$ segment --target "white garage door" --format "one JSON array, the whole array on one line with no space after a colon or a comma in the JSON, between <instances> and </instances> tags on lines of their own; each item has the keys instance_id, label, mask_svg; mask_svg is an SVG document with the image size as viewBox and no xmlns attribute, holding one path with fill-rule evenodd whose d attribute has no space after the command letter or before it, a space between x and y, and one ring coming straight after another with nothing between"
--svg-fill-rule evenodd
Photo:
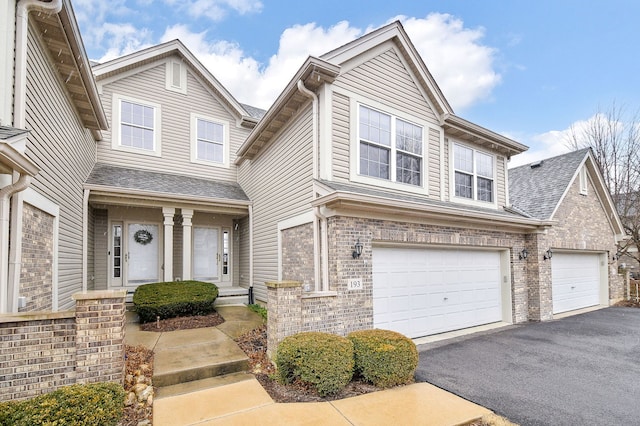
<instances>
[{"instance_id":1,"label":"white garage door","mask_svg":"<svg viewBox=\"0 0 640 426\"><path fill-rule=\"evenodd\" d=\"M600 304L600 291L601 287L599 259L600 255L591 253L554 253L552 259L552 283L553 313L559 313Z\"/></svg>"},{"instance_id":2,"label":"white garage door","mask_svg":"<svg viewBox=\"0 0 640 426\"><path fill-rule=\"evenodd\" d=\"M502 320L500 273L500 253L495 251L430 249L373 247L373 297L374 327L393 330L413 338L485 324Z\"/></svg>"}]
</instances>

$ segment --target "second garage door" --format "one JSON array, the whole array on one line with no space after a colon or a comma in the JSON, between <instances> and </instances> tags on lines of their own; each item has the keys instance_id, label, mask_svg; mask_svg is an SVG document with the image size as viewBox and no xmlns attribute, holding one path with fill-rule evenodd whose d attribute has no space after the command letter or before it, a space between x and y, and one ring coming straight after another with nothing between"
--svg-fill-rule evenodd
<instances>
[{"instance_id":1,"label":"second garage door","mask_svg":"<svg viewBox=\"0 0 640 426\"><path fill-rule=\"evenodd\" d=\"M596 253L554 253L552 259L552 283L553 313L559 313L584 308L600 304L600 294L601 284L599 260L600 255Z\"/></svg>"},{"instance_id":2,"label":"second garage door","mask_svg":"<svg viewBox=\"0 0 640 426\"><path fill-rule=\"evenodd\" d=\"M439 249L400 248L396 247L373 247L373 295L374 327L393 330L413 338L495 322L502 320L500 252L496 251Z\"/></svg>"}]
</instances>

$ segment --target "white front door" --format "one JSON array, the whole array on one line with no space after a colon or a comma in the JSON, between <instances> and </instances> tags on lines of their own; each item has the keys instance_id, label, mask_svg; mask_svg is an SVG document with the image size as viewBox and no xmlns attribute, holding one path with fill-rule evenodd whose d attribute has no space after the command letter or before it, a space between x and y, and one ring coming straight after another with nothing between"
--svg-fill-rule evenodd
<instances>
[{"instance_id":1,"label":"white front door","mask_svg":"<svg viewBox=\"0 0 640 426\"><path fill-rule=\"evenodd\" d=\"M503 320L501 285L501 257L499 251L384 247L373 247L373 299L374 327L393 330L413 338L465 328Z\"/></svg>"},{"instance_id":2,"label":"white front door","mask_svg":"<svg viewBox=\"0 0 640 426\"><path fill-rule=\"evenodd\" d=\"M596 253L561 253L555 252L552 258L552 285L553 313L559 313L579 309L600 304L600 291L601 287L600 268L600 255Z\"/></svg>"},{"instance_id":3,"label":"white front door","mask_svg":"<svg viewBox=\"0 0 640 426\"><path fill-rule=\"evenodd\" d=\"M210 227L193 227L193 247L192 276L194 280L210 282L220 281L220 263L221 259L219 237L220 239L220 233L218 228Z\"/></svg>"},{"instance_id":4,"label":"white front door","mask_svg":"<svg viewBox=\"0 0 640 426\"><path fill-rule=\"evenodd\" d=\"M128 287L136 287L141 284L161 281L160 277L159 258L159 226L155 224L131 223L127 225L127 243L125 259L126 272L125 274L126 282Z\"/></svg>"}]
</instances>

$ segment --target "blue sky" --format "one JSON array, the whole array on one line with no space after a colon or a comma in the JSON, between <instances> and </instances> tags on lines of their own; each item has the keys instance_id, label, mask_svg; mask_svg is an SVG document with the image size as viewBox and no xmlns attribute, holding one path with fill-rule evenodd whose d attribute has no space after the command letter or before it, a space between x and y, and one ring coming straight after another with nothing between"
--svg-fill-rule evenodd
<instances>
[{"instance_id":1,"label":"blue sky","mask_svg":"<svg viewBox=\"0 0 640 426\"><path fill-rule=\"evenodd\" d=\"M608 110L614 102L632 115L640 108L640 87L637 76L640 69L638 17L640 13L640 2L629 0L592 1L546 0L420 1L410 0L380 1L326 0L315 2L252 0L72 0L87 52L91 59L103 61L178 37L240 101L266 109L309 54L317 56L393 20L400 19L424 60L458 115L530 146L528 153L514 157L512 166L567 152L565 141L568 129L586 126L596 112Z\"/></svg>"}]
</instances>

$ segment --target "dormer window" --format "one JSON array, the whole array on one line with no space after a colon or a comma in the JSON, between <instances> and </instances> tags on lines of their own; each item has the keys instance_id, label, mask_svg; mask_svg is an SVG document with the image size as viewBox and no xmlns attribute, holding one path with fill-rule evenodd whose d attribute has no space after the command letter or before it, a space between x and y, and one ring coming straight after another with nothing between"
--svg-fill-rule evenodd
<instances>
[{"instance_id":1,"label":"dormer window","mask_svg":"<svg viewBox=\"0 0 640 426\"><path fill-rule=\"evenodd\" d=\"M492 203L494 200L494 157L487 154L459 144L453 144L454 154L454 180L455 196L461 198Z\"/></svg>"}]
</instances>

